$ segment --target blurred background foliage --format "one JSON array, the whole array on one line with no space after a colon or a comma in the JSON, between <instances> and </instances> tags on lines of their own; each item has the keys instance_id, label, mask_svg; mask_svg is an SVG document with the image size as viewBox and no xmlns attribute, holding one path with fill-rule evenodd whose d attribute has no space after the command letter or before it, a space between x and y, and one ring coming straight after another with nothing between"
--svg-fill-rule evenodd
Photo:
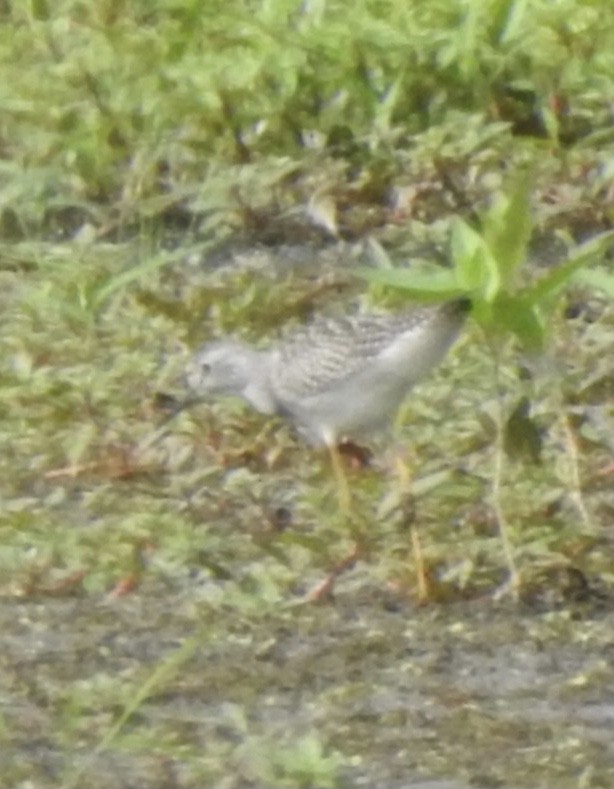
<instances>
[{"instance_id":1,"label":"blurred background foliage","mask_svg":"<svg viewBox=\"0 0 614 789\"><path fill-rule=\"evenodd\" d=\"M240 227L264 199L262 186L268 187L267 206L285 210L316 186L332 187L318 171L322 167L337 187L342 182L367 202L379 204L415 159L445 169L481 152L511 165L524 146L509 147L512 136L539 140L546 159L562 148L612 144L614 26L607 23L609 3L566 0L437 0L407 3L402 0L358 0L350 5L334 0L228 0L222 2L195 0L33 0L20 3L3 2L0 12L0 53L2 117L0 123L2 182L0 201L5 236L50 231L67 232L89 221L102 233L141 226L143 220L162 217L184 224L205 217ZM593 150L592 166L600 164L598 150Z\"/></svg>"},{"instance_id":2,"label":"blurred background foliage","mask_svg":"<svg viewBox=\"0 0 614 789\"><path fill-rule=\"evenodd\" d=\"M457 786L613 786L611 649L614 369L611 259L607 246L614 216L614 17L608 0L30 0L0 0L0 622L3 634L0 785L5 786L143 786L403 786L415 779L458 778ZM374 301L391 308L438 288L440 296L462 290L475 298L474 318L445 364L409 398L396 429L416 472L409 491L399 489L384 471L384 447L376 447L372 468L348 468L357 518L350 528L336 510L331 468L280 424L230 403L216 403L165 422L181 394L181 374L190 350L204 339L232 332L257 342L315 313L338 314ZM303 606L302 597L346 552L354 531L370 545L370 557L342 579L334 606ZM522 578L522 607L496 606L492 594L507 578L502 532ZM418 526L434 606L418 607L410 530ZM545 348L544 355L518 354L519 345ZM370 286L352 275L369 268Z\"/></svg>"}]
</instances>

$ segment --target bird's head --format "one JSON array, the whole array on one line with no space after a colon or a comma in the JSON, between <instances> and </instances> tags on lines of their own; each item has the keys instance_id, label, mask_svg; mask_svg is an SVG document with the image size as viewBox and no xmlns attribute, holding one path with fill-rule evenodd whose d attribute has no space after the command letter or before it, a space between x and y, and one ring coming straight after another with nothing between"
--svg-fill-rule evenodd
<instances>
[{"instance_id":1,"label":"bird's head","mask_svg":"<svg viewBox=\"0 0 614 789\"><path fill-rule=\"evenodd\" d=\"M204 399L217 396L231 396L243 398L258 410L267 413L275 410L269 392L267 378L267 352L258 350L232 338L207 343L196 353L187 366L185 376L188 387L196 394Z\"/></svg>"},{"instance_id":2,"label":"bird's head","mask_svg":"<svg viewBox=\"0 0 614 789\"><path fill-rule=\"evenodd\" d=\"M208 343L199 349L189 362L186 371L186 380L188 387L198 394L205 395L240 395L250 379L253 363L253 350L248 346L235 340L222 340Z\"/></svg>"}]
</instances>

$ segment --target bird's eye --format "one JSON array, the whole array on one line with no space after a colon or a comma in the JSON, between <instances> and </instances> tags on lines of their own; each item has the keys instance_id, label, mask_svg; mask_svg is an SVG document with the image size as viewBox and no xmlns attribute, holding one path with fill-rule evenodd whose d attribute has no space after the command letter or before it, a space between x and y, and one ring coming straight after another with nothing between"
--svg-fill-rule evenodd
<instances>
[{"instance_id":1,"label":"bird's eye","mask_svg":"<svg viewBox=\"0 0 614 789\"><path fill-rule=\"evenodd\" d=\"M211 364L204 361L201 365L201 372L205 374L209 374L211 371Z\"/></svg>"}]
</instances>

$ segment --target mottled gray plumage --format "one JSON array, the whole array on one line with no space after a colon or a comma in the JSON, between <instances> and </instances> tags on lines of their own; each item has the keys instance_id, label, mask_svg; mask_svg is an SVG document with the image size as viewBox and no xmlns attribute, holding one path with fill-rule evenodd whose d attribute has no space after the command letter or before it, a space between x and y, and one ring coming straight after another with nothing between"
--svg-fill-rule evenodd
<instances>
[{"instance_id":1,"label":"mottled gray plumage","mask_svg":"<svg viewBox=\"0 0 614 789\"><path fill-rule=\"evenodd\" d=\"M332 445L340 439L382 426L392 418L410 389L440 362L458 334L470 305L467 299L459 299L437 307L427 307L392 315L365 314L340 318L322 318L300 328L267 349L259 350L233 339L226 339L206 344L196 353L187 370L188 385L199 395L238 395L262 413L276 413L288 418L311 443Z\"/></svg>"}]
</instances>

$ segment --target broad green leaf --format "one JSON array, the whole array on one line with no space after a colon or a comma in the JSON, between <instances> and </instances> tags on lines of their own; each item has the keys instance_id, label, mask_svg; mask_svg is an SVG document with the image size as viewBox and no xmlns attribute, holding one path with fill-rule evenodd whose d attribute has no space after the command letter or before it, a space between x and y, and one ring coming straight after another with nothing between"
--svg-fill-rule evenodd
<instances>
[{"instance_id":1,"label":"broad green leaf","mask_svg":"<svg viewBox=\"0 0 614 789\"><path fill-rule=\"evenodd\" d=\"M460 219L456 219L452 226L451 252L454 263L458 285L465 291L476 293L488 301L493 301L500 289L501 283L497 264L486 243L480 234Z\"/></svg>"},{"instance_id":2,"label":"broad green leaf","mask_svg":"<svg viewBox=\"0 0 614 789\"><path fill-rule=\"evenodd\" d=\"M441 300L459 295L461 290L452 270L446 269L435 269L431 272L415 271L408 269L381 269L359 268L354 273L358 276L374 284L389 286L407 292L412 296L420 300Z\"/></svg>"},{"instance_id":3,"label":"broad green leaf","mask_svg":"<svg viewBox=\"0 0 614 789\"><path fill-rule=\"evenodd\" d=\"M472 312L472 316L488 337L514 334L524 349L530 351L537 351L543 348L545 337L545 322L535 306L522 297L501 294L493 303L483 302L477 302Z\"/></svg>"},{"instance_id":4,"label":"broad green leaf","mask_svg":"<svg viewBox=\"0 0 614 789\"><path fill-rule=\"evenodd\" d=\"M580 270L594 262L598 259L602 259L607 249L611 246L614 239L614 231L607 231L585 243L578 246L572 253L566 262L554 268L534 285L526 290L524 294L525 298L533 304L538 304L564 288L576 274Z\"/></svg>"},{"instance_id":5,"label":"broad green leaf","mask_svg":"<svg viewBox=\"0 0 614 789\"><path fill-rule=\"evenodd\" d=\"M533 225L530 201L531 182L526 173L522 172L516 178L509 193L497 195L484 220L484 239L496 263L501 281L506 288L512 286L516 271L525 262Z\"/></svg>"}]
</instances>

